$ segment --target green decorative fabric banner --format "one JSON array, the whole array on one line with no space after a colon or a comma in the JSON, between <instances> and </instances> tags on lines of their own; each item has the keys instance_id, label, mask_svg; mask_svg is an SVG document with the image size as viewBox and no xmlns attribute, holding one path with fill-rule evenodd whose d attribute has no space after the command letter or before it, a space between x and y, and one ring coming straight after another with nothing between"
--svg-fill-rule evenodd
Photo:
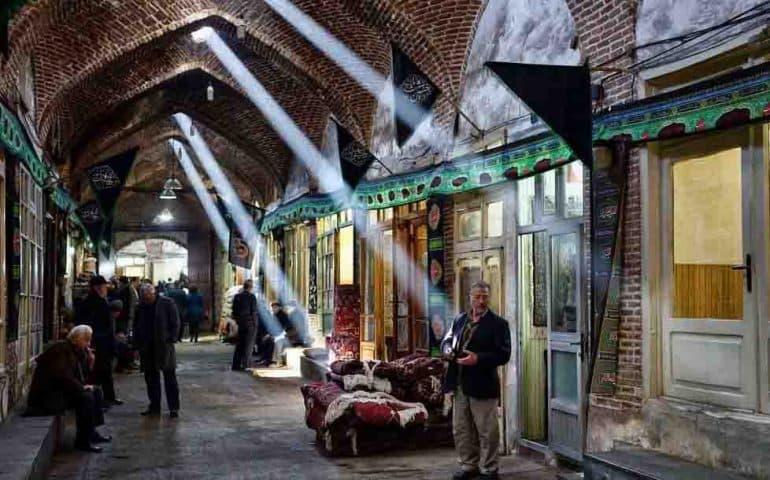
<instances>
[{"instance_id":1,"label":"green decorative fabric banner","mask_svg":"<svg viewBox=\"0 0 770 480\"><path fill-rule=\"evenodd\" d=\"M659 140L712 130L727 128L755 121L766 120L770 114L770 64L766 63L753 68L732 73L679 90L646 99L616 108L612 112L601 115L594 122L594 141L607 141L621 135L627 135L635 142Z\"/></svg>"},{"instance_id":2,"label":"green decorative fabric banner","mask_svg":"<svg viewBox=\"0 0 770 480\"><path fill-rule=\"evenodd\" d=\"M563 165L574 159L571 150L560 140L552 134L544 134L521 143L513 144L481 153L465 156L428 169L378 180L361 182L354 192L354 199L347 202L338 195L307 195L281 206L266 215L262 223L261 232L265 233L277 227L329 215L347 208L378 209L393 207L424 200L431 196L455 194L525 177Z\"/></svg>"}]
</instances>

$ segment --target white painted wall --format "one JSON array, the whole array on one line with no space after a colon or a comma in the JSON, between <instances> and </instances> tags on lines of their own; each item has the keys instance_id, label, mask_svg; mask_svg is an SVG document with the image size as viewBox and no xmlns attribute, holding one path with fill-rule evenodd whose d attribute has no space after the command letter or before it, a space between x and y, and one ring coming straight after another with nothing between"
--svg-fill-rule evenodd
<instances>
[{"instance_id":1,"label":"white painted wall","mask_svg":"<svg viewBox=\"0 0 770 480\"><path fill-rule=\"evenodd\" d=\"M644 45L654 41L671 38L720 24L764 2L763 0L642 0L638 8L636 33L637 45ZM730 36L748 28L755 27L768 20L762 18L703 38L693 43L693 48L701 49L710 47L725 40ZM639 59L646 59L659 52L675 44L640 49L637 53Z\"/></svg>"},{"instance_id":2,"label":"white painted wall","mask_svg":"<svg viewBox=\"0 0 770 480\"><path fill-rule=\"evenodd\" d=\"M460 104L463 111L483 130L525 114L529 111L492 72L483 65L488 61L518 62L557 65L577 65L580 61L580 51L569 48L575 33L574 23L565 0L490 0L479 22L468 59ZM459 138L465 138L474 130L466 121L460 121ZM530 123L526 121L516 124L513 129L530 128Z\"/></svg>"}]
</instances>

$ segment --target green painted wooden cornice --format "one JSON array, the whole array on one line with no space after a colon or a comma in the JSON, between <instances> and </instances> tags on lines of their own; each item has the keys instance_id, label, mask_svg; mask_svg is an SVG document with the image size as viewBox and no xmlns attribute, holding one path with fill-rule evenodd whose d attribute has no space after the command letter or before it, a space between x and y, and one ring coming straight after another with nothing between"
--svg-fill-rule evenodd
<instances>
[{"instance_id":1,"label":"green painted wooden cornice","mask_svg":"<svg viewBox=\"0 0 770 480\"><path fill-rule=\"evenodd\" d=\"M554 135L543 135L501 148L463 157L421 171L392 176L360 184L350 202L342 202L329 195L306 195L279 207L265 216L260 230L264 233L279 227L336 213L344 208L358 208L375 209L392 207L422 200L432 195L444 195L462 192L520 178L556 167L574 159L571 150ZM598 145L622 136L630 138L633 142L647 142L731 127L757 121L767 121L770 117L770 63L732 73L676 91L630 103L594 116L593 140Z\"/></svg>"}]
</instances>

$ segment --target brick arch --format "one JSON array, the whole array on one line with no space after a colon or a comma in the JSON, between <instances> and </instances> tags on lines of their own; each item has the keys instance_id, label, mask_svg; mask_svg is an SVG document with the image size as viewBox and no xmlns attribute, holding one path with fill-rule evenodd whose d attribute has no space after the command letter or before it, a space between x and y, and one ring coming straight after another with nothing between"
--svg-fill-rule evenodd
<instances>
[{"instance_id":1,"label":"brick arch","mask_svg":"<svg viewBox=\"0 0 770 480\"><path fill-rule=\"evenodd\" d=\"M149 115L138 125L129 132L124 129L123 123L119 121L109 126L105 132L115 132L115 136L109 133L105 135L112 140L108 144L100 143L101 135L93 139L86 145L70 178L70 185L75 185L84 180L84 170L87 165L94 163L110 155L124 151L134 146L142 148L153 148L171 138L177 139L186 144L186 139L169 118L167 113L176 109L172 108L157 115ZM196 123L198 132L205 137L214 155L219 161L227 176L240 193L253 192L264 198L272 191L283 192L283 183L272 174L264 160L255 159L227 137L226 133L209 127L204 120Z\"/></svg>"},{"instance_id":2,"label":"brick arch","mask_svg":"<svg viewBox=\"0 0 770 480\"><path fill-rule=\"evenodd\" d=\"M155 90L142 94L146 100L143 107L136 107L140 112L131 112L132 105L137 101L128 101L100 115L95 115L81 126L76 138L73 166L77 168L83 156L98 154L98 150L88 147L89 142L106 143L116 140L123 132L118 128L113 128L114 122L131 131L141 127L143 118L154 120L181 111L189 112L196 120L211 125L223 133L229 130L228 136L234 139L240 138L239 145L247 149L283 182L291 155L267 122L242 94L234 89L225 90L218 84L214 103L199 100L203 90L196 92L181 91L171 83L154 86ZM312 140L319 144L328 112L318 100L298 96L282 100L289 113L303 117L304 130ZM192 68L187 74L212 75L204 69ZM140 121L132 126L124 116L132 116ZM203 79L198 82L204 85L208 82ZM129 112L125 114L120 113L121 108ZM119 118L115 121L111 120L114 116Z\"/></svg>"},{"instance_id":3,"label":"brick arch","mask_svg":"<svg viewBox=\"0 0 770 480\"><path fill-rule=\"evenodd\" d=\"M110 19L103 10L100 17L97 9L90 12L97 17L88 19L77 13L64 17L70 23L50 27L45 42L29 47L43 62L38 84L39 112L46 112L51 101L71 86L75 86L106 63L130 54L145 44L176 31L185 33L203 22L214 24L234 32L235 14L244 9L242 2L182 1L167 1L162 10L178 13L178 18L149 15L138 23L137 31L127 32L123 25L133 16L142 16L149 2L124 2L123 9L131 11L117 21L114 11ZM331 104L344 105L348 103L367 104L360 97L369 95L351 82L338 67L328 60L320 57L302 38L272 12L262 11L256 22L252 23L246 44L251 45L272 63L311 79L320 87L320 94ZM373 33L357 35L365 27L343 22L345 29L357 38L365 38L367 42L356 42L360 54L383 66L389 62L384 42L377 43L378 37ZM111 36L97 53L88 45L79 45L85 48L66 48L78 34L74 26L89 28L89 23L99 23L100 30L109 32ZM347 107L334 112L342 119L348 117L359 118L348 126L353 133L361 136L366 129L360 126L369 116L356 114L356 108ZM14 55L23 56L23 51L14 51ZM51 12L55 11L56 4L50 4ZM368 108L373 109L374 104L372 99Z\"/></svg>"}]
</instances>

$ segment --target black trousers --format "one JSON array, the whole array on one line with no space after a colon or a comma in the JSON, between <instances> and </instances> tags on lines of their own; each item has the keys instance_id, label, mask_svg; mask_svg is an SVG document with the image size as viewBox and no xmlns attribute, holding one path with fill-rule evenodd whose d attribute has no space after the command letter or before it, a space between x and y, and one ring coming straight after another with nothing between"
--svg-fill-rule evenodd
<instances>
[{"instance_id":1,"label":"black trousers","mask_svg":"<svg viewBox=\"0 0 770 480\"><path fill-rule=\"evenodd\" d=\"M74 409L76 416L76 444L84 444L89 443L91 438L95 431L95 427L104 424L104 418L101 404L103 400L101 391L98 388L90 391L84 391L78 395L68 399L68 408Z\"/></svg>"},{"instance_id":2,"label":"black trousers","mask_svg":"<svg viewBox=\"0 0 770 480\"><path fill-rule=\"evenodd\" d=\"M251 367L251 356L254 345L256 333L256 326L255 322L242 322L238 324L238 340L233 357L232 368L237 370Z\"/></svg>"},{"instance_id":3,"label":"black trousers","mask_svg":"<svg viewBox=\"0 0 770 480\"><path fill-rule=\"evenodd\" d=\"M260 332L259 334L262 338L257 339L257 354L259 361L268 363L268 364L272 362L274 353L275 345L275 339L271 335L264 333Z\"/></svg>"},{"instance_id":4,"label":"black trousers","mask_svg":"<svg viewBox=\"0 0 770 480\"><path fill-rule=\"evenodd\" d=\"M184 336L186 322L182 321L181 320L179 326L178 341L182 342L181 341L183 340Z\"/></svg>"},{"instance_id":5,"label":"black trousers","mask_svg":"<svg viewBox=\"0 0 770 480\"><path fill-rule=\"evenodd\" d=\"M192 342L198 342L199 328L199 322L191 322L193 321L189 322L190 340Z\"/></svg>"},{"instance_id":6,"label":"black trousers","mask_svg":"<svg viewBox=\"0 0 770 480\"><path fill-rule=\"evenodd\" d=\"M144 376L147 388L148 396L150 402L149 409L155 411L160 411L161 397L161 387L160 382L161 370L144 367ZM168 407L170 411L178 411L180 407L179 391L175 369L162 370L165 391Z\"/></svg>"},{"instance_id":7,"label":"black trousers","mask_svg":"<svg viewBox=\"0 0 770 480\"><path fill-rule=\"evenodd\" d=\"M101 352L97 350L95 354L94 369L93 373L94 383L100 386L103 392L104 399L107 403L116 400L116 396L114 386L112 367L113 359L114 355Z\"/></svg>"}]
</instances>

